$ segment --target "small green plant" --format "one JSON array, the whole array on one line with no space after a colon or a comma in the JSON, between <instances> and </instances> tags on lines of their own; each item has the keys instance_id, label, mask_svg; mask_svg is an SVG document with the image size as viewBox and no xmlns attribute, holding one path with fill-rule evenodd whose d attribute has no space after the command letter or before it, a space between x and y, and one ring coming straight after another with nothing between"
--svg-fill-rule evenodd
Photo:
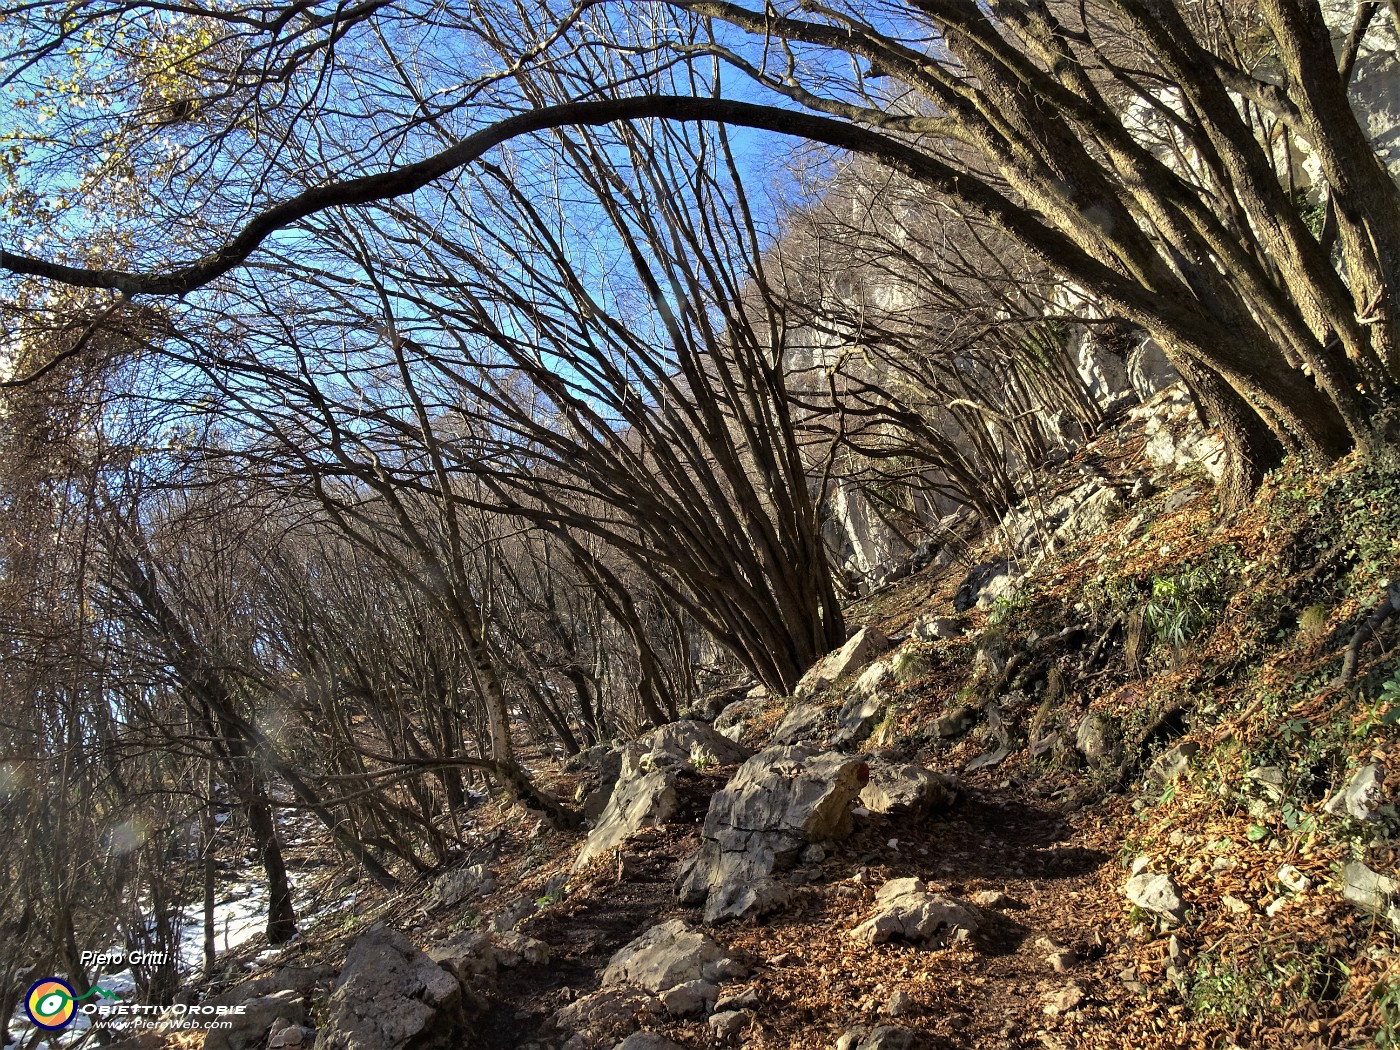
<instances>
[{"instance_id":1,"label":"small green plant","mask_svg":"<svg viewBox=\"0 0 1400 1050\"><path fill-rule=\"evenodd\" d=\"M1376 999L1381 1017L1381 1025L1375 1035L1375 1044L1388 1050L1400 1050L1400 981L1390 980L1382 980L1375 987L1372 993Z\"/></svg>"},{"instance_id":2,"label":"small green plant","mask_svg":"<svg viewBox=\"0 0 1400 1050\"><path fill-rule=\"evenodd\" d=\"M461 912L453 922L453 929L456 931L462 931L473 928L477 925L479 916L475 908L469 907Z\"/></svg>"},{"instance_id":3,"label":"small green plant","mask_svg":"<svg viewBox=\"0 0 1400 1050\"><path fill-rule=\"evenodd\" d=\"M1021 604L1017 598L999 597L994 600L987 617L989 623L993 625L1000 625L1008 621L1014 614Z\"/></svg>"},{"instance_id":4,"label":"small green plant","mask_svg":"<svg viewBox=\"0 0 1400 1050\"><path fill-rule=\"evenodd\" d=\"M698 743L692 745L690 753L690 763L696 771L703 771L717 764L715 756Z\"/></svg>"},{"instance_id":5,"label":"small green plant","mask_svg":"<svg viewBox=\"0 0 1400 1050\"><path fill-rule=\"evenodd\" d=\"M1397 666L1390 677L1381 685L1377 708L1381 724L1388 727L1396 725L1400 720L1400 665Z\"/></svg>"},{"instance_id":6,"label":"small green plant","mask_svg":"<svg viewBox=\"0 0 1400 1050\"><path fill-rule=\"evenodd\" d=\"M1179 576L1153 579L1151 597L1145 608L1146 624L1159 641L1179 650L1199 631L1206 619L1206 611L1197 594L1199 581L1196 571Z\"/></svg>"},{"instance_id":7,"label":"small green plant","mask_svg":"<svg viewBox=\"0 0 1400 1050\"><path fill-rule=\"evenodd\" d=\"M1248 974L1232 966L1203 958L1196 964L1187 997L1189 1007L1194 1017L1221 1017L1232 1020L1244 1017L1258 997L1259 990Z\"/></svg>"}]
</instances>

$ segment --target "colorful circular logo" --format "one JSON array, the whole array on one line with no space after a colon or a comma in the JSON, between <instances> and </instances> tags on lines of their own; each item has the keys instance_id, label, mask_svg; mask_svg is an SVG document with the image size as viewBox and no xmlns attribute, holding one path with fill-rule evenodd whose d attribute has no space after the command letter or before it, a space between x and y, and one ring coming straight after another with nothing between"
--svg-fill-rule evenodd
<instances>
[{"instance_id":1,"label":"colorful circular logo","mask_svg":"<svg viewBox=\"0 0 1400 1050\"><path fill-rule=\"evenodd\" d=\"M72 1019L75 1012L75 994L70 985L59 979L50 977L42 979L31 986L26 999L26 1011L30 1020L39 1028L55 1030L65 1027Z\"/></svg>"}]
</instances>

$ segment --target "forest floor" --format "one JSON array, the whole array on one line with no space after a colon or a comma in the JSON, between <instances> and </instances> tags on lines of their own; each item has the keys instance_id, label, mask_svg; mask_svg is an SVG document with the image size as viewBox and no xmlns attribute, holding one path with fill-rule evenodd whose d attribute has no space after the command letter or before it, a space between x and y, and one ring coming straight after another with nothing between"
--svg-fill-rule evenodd
<instances>
[{"instance_id":1,"label":"forest floor","mask_svg":"<svg viewBox=\"0 0 1400 1050\"><path fill-rule=\"evenodd\" d=\"M754 1050L831 1047L845 1031L898 1021L935 1048L1106 1047L1357 1047L1389 1044L1400 1018L1400 966L1393 929L1341 897L1341 871L1349 860L1395 875L1400 691L1393 624L1380 631L1351 687L1334 684L1341 653L1400 566L1400 470L1350 462L1332 475L1281 472L1249 511L1222 522L1207 485L1188 475L1160 488L1154 514L1061 552L1020 595L989 610L953 611L953 597L967 564L921 572L852 605L849 620L901 635L924 613L956 618L961 636L921 647L922 671L898 686L875 746L960 778L961 800L950 811L916 822L866 814L777 914L709 931L751 974L721 993L755 992L755 1017L741 1044ZM625 878L612 860L571 873L580 836L553 831L497 798L468 812L461 865L489 862L499 888L467 906L431 909L428 883L385 897L338 863L320 870L322 900L353 901L315 923L279 960L336 959L370 922L387 921L424 946L526 905L516 930L549 946L548 962L502 969L482 985L474 1048L557 1050L568 1036L551 1027L555 1010L597 987L610 955L651 926L674 917L700 921L673 893L680 864L697 849L708 800L734 770L710 768L681 777L682 803L673 819L628 841ZM933 951L897 944L866 946L849 938L885 879L917 875L935 891L982 901L983 926L971 940ZM998 703L1016 744L1001 763L968 771L969 761L990 749L985 726L953 742L930 736L930 723L970 698ZM1113 768L1087 767L1064 742L1033 757L1028 744L1047 735L1074 742L1074 726L1093 711L1121 725L1127 760ZM1171 874L1186 908L1182 923L1160 923L1127 901L1123 888L1135 864ZM1086 466L1116 478L1129 471L1142 443L1122 429L1081 452L1046 487L1069 491ZM1365 763L1380 768L1386 804L1364 822L1335 816L1325 803ZM704 1021L655 1018L645 1025L687 1048L716 1046ZM1196 748L1185 774L1165 781L1143 776L1164 751L1186 741ZM792 702L776 697L743 730L748 745L760 747ZM587 777L542 765L542 782L568 799ZM908 997L896 1019L885 1016L899 991ZM997 555L993 540L976 557Z\"/></svg>"}]
</instances>

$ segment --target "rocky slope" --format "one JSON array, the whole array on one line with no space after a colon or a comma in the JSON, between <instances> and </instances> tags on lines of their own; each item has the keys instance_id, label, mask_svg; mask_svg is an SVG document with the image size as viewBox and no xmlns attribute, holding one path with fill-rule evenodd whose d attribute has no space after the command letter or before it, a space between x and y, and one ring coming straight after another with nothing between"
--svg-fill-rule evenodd
<instances>
[{"instance_id":1,"label":"rocky slope","mask_svg":"<svg viewBox=\"0 0 1400 1050\"><path fill-rule=\"evenodd\" d=\"M580 798L595 821L584 840L529 825L495 801L477 808L474 851L418 891L383 900L356 886L356 904L315 927L261 977L220 993L257 1004L243 1030L217 1035L218 1048L307 1045L362 1050L445 1047L636 1050L687 1047L1357 1046L1395 1038L1400 986L1396 957L1395 746L1400 684L1393 653L1400 553L1400 464L1349 462L1330 476L1281 471L1249 513L1222 523L1198 459L1211 442L1171 387L1062 465L1035 500L982 537L972 565L945 558L863 599L850 618L864 627L810 672L790 699L737 682L671 725L614 750L596 748L557 773L552 787Z\"/></svg>"}]
</instances>

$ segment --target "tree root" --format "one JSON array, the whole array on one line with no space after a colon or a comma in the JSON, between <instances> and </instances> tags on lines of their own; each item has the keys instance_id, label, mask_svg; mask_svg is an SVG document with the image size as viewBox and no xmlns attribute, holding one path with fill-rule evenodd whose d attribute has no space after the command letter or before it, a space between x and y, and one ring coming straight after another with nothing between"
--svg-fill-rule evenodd
<instances>
[{"instance_id":1,"label":"tree root","mask_svg":"<svg viewBox=\"0 0 1400 1050\"><path fill-rule=\"evenodd\" d=\"M1334 687L1346 685L1354 678L1361 649L1375 634L1378 629L1392 616L1400 611L1400 582L1391 582L1388 588L1386 595L1354 633L1346 651L1342 667L1337 678L1333 683Z\"/></svg>"}]
</instances>

